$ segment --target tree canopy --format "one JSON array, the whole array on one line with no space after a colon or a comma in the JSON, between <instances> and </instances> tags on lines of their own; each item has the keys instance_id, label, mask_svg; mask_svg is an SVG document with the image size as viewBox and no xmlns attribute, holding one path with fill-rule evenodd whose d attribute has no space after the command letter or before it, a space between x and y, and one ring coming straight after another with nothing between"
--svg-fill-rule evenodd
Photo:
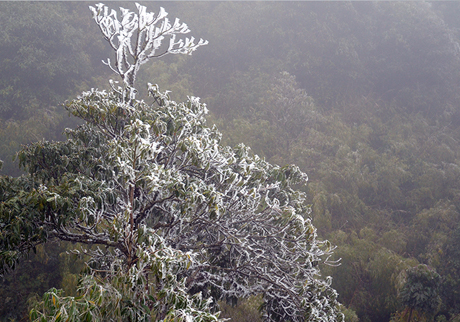
<instances>
[{"instance_id":1,"label":"tree canopy","mask_svg":"<svg viewBox=\"0 0 460 322\"><path fill-rule=\"evenodd\" d=\"M43 141L28 145L18 153L19 163L29 174L18 178L2 177L0 183L1 266L4 273L13 268L20 257L39 244L55 240L91 245L73 253L86 259L86 271L80 278L77 296L65 296L62 290L51 289L30 313L31 319L38 321L54 319L116 321L184 320L218 321L217 300L241 298L262 293L264 317L268 321L337 321L343 318L330 277L320 278L320 267L327 263L333 249L328 241L319 241L311 221L305 194L294 187L306 184L307 176L296 166L275 166L253 154L242 144L232 148L221 144L221 135L216 128L206 126L207 107L196 97L190 96L185 103L176 103L156 85L148 85L152 103L137 99L134 84L139 66L150 58L170 53L189 53L208 42L201 40L195 45L193 38L176 41L176 35L189 32L188 27L177 20L171 26L163 8L156 16L137 3L138 14L120 7L121 21L116 12L101 4L91 9L95 20L116 53L115 63L106 62L122 79L121 87L112 81L110 91L91 89L66 105L69 112L84 121L76 130L66 129L67 140L60 142ZM162 51L163 41L169 37L171 43Z\"/></svg>"}]
</instances>

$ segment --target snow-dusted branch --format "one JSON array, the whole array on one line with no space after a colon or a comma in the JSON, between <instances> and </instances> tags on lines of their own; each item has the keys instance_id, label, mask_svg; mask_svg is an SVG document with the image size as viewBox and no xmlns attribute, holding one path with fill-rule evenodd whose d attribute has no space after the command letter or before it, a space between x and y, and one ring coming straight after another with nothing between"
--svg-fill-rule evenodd
<instances>
[{"instance_id":1,"label":"snow-dusted branch","mask_svg":"<svg viewBox=\"0 0 460 322\"><path fill-rule=\"evenodd\" d=\"M94 7L90 6L94 19L98 25L104 36L116 53L114 63L109 59L104 63L109 66L112 70L121 76L125 87L130 98L134 98L135 91L133 90L137 73L141 65L148 61L149 59L163 56L167 54L190 54L199 47L209 43L201 38L196 44L194 37L182 39L177 39L177 34L186 34L190 32L187 24L181 22L176 18L173 23L167 18L167 13L162 6L156 15L152 12L147 12L146 7L136 3L138 13L131 12L127 9L120 7L120 20L117 16L117 12L113 9L109 11L108 7L101 3ZM169 40L169 44L163 43Z\"/></svg>"}]
</instances>

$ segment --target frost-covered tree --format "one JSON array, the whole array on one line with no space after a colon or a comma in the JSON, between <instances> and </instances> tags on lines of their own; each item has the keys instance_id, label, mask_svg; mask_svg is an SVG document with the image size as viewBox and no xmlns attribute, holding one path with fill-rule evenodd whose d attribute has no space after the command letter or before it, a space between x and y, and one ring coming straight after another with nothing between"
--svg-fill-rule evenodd
<instances>
[{"instance_id":1,"label":"frost-covered tree","mask_svg":"<svg viewBox=\"0 0 460 322\"><path fill-rule=\"evenodd\" d=\"M39 321L61 320L128 321L218 321L217 300L242 298L258 294L264 295L263 313L267 321L340 321L342 317L330 277L321 279L319 268L326 263L333 248L327 241L317 241L316 230L310 220L304 193L293 188L306 183L308 177L295 166L277 167L254 155L243 144L233 148L220 145L221 133L205 124L206 106L193 96L184 103L175 103L155 85L148 84L152 104L135 98L134 82L139 66L150 58L170 53L189 53L207 42L201 40L195 45L192 39L177 42L174 35L188 32L187 26L177 21L171 26L162 8L157 16L137 4L137 15L121 7L121 19L101 3L91 10L104 35L116 52L115 63L107 62L122 78L122 85L111 82L112 90L108 92L92 89L66 105L67 109L86 123L75 130L66 130L67 140L63 142L41 142L25 147L18 155L20 163L30 174L20 178L0 177L0 230L1 263L4 271L13 266L21 254L41 243L55 239L89 245L74 253L87 259L87 267L79 282L78 297L65 296L61 290L51 289L31 312L31 319ZM170 36L169 46L162 50L162 40Z\"/></svg>"}]
</instances>

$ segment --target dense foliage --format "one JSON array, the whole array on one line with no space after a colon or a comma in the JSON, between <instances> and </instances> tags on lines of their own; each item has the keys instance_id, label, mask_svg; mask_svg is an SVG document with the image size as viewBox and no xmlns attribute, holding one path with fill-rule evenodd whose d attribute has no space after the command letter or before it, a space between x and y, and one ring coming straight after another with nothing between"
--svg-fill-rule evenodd
<instances>
[{"instance_id":1,"label":"dense foliage","mask_svg":"<svg viewBox=\"0 0 460 322\"><path fill-rule=\"evenodd\" d=\"M75 122L68 119L64 110L58 106L66 99L73 97L83 89L101 82L97 80L101 75L109 74L101 66L99 56L105 52L101 39L94 33L89 33L85 31L90 25L90 17L81 13L86 9L70 2L53 5L42 2L1 2L0 7L0 50L1 54L0 63L0 102L0 158L5 162L3 171L16 175L20 173L17 166L13 164L12 157L22 144L30 143L44 138L53 139L63 139L61 133L66 126L76 126Z\"/></svg>"},{"instance_id":2,"label":"dense foliage","mask_svg":"<svg viewBox=\"0 0 460 322\"><path fill-rule=\"evenodd\" d=\"M180 102L192 93L210 106L210 118L223 133L222 142L231 145L243 142L272 164L294 163L309 174L309 186L302 188L312 206L311 216L320 235L336 244L335 258L342 258L341 266L326 268L323 272L334 277L333 288L337 288L347 321L401 321L409 317L407 307L399 296L409 269L424 264L440 276L438 294L440 302L430 317L421 311L413 310L412 318L442 321L457 321L460 317L459 223L460 217L459 155L460 119L458 94L459 74L460 5L456 2L172 2L167 7L195 27L194 31L210 41L211 46L196 52L190 60L188 56L172 56L144 65L138 75L138 83L154 82L173 91L169 93ZM21 123L2 120L0 153L6 153L4 171L12 172L11 155L19 149L19 143L46 135L46 122ZM257 297L242 302L234 311L223 304L225 316L233 316L238 321L254 321L261 299ZM95 35L89 24L68 23L68 27L86 28L84 35ZM55 271L57 280L71 275L61 263ZM16 271L17 286L22 275L27 282L36 271L31 270L23 275ZM40 247L30 260L44 263ZM147 90L140 86L138 95L147 101ZM49 116L44 110L38 109L36 118ZM91 61L98 61L102 55L91 55ZM25 131L32 123L37 132ZM17 290L27 294L23 283ZM30 134L29 140L17 140ZM132 3L123 6L134 8Z\"/></svg>"},{"instance_id":3,"label":"dense foliage","mask_svg":"<svg viewBox=\"0 0 460 322\"><path fill-rule=\"evenodd\" d=\"M405 273L405 280L403 285L401 288L399 295L402 305L406 307L406 312L403 313L403 316L408 314L407 321L411 321L411 317L414 311L424 314L431 318L432 318L437 311L440 303L440 299L438 295L440 283L440 275L425 265L419 265L419 266L407 269Z\"/></svg>"}]
</instances>

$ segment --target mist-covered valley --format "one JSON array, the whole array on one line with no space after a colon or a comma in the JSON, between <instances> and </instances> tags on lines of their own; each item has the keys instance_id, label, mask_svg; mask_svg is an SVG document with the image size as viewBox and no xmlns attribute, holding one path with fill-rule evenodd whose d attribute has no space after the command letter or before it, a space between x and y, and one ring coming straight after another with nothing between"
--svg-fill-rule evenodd
<instances>
[{"instance_id":1,"label":"mist-covered valley","mask_svg":"<svg viewBox=\"0 0 460 322\"><path fill-rule=\"evenodd\" d=\"M171 99L179 102L187 100L187 96L197 96L208 107L207 125L216 125L222 135L222 144L232 146L244 143L255 154L275 165L295 164L308 175L308 185L295 187L305 193L311 208L310 217L320 240L329 240L335 247L331 260L340 260L340 265L321 265L321 277L330 275L346 321L460 321L460 52L460 4L452 1L420 2L371 1L235 2L147 2L139 2L155 13L163 6L171 15L186 22L195 37L206 39L209 43L190 55L170 55L149 61L138 74L139 97L148 101L147 82L158 84L161 90L169 90ZM62 105L90 88L109 89L108 79L118 77L100 61L114 55L92 19L87 2L0 2L0 159L3 163L0 175L15 177L25 173L12 158L23 146L41 140L62 141L64 128L75 128L83 122L71 116ZM16 269L4 275L0 285L0 321L28 320L28 305L52 287L63 288L67 294L74 294L83 260L71 261L64 253L73 247L62 242L38 246L37 252L19 262ZM259 296L233 301L236 307L221 302L222 315L235 321L262 321L257 307L263 302ZM124 7L135 10L135 3L118 1L105 3L113 8Z\"/></svg>"}]
</instances>

